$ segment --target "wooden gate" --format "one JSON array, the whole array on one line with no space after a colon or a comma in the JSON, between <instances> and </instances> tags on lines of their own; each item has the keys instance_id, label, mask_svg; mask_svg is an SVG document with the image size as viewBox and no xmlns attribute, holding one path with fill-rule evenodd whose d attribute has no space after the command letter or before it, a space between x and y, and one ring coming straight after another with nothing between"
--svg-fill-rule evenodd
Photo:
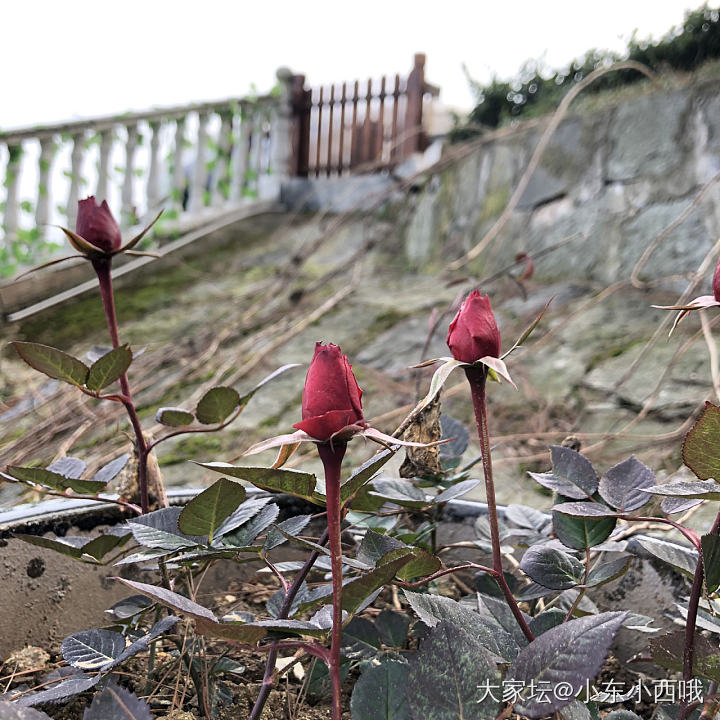
<instances>
[{"instance_id":1,"label":"wooden gate","mask_svg":"<svg viewBox=\"0 0 720 720\"><path fill-rule=\"evenodd\" d=\"M293 135L293 172L300 177L380 171L391 168L415 152L423 151L428 144L423 129L423 105L427 96L437 96L439 89L424 81L425 54L416 54L414 60L414 67L406 79L397 74L390 80L384 75L380 80L337 84L306 89L304 75L296 75L292 77Z\"/></svg>"}]
</instances>

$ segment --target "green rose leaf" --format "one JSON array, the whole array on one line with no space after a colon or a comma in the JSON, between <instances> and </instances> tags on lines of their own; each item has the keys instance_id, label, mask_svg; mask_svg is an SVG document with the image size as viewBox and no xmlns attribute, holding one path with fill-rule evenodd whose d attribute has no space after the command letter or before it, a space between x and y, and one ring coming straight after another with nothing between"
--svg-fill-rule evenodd
<instances>
[{"instance_id":1,"label":"green rose leaf","mask_svg":"<svg viewBox=\"0 0 720 720\"><path fill-rule=\"evenodd\" d=\"M259 488L273 492L285 492L317 503L314 494L316 479L313 474L279 468L270 468L235 466L221 462L212 462L210 463L197 463L202 467L224 475L247 481Z\"/></svg>"},{"instance_id":2,"label":"green rose leaf","mask_svg":"<svg viewBox=\"0 0 720 720\"><path fill-rule=\"evenodd\" d=\"M371 480L374 476L395 454L393 450L389 449L384 449L364 463L341 484L340 492L342 501L345 501Z\"/></svg>"},{"instance_id":3,"label":"green rose leaf","mask_svg":"<svg viewBox=\"0 0 720 720\"><path fill-rule=\"evenodd\" d=\"M552 515L553 527L558 538L566 547L582 550L588 547L593 547L602 543L610 536L617 523L616 511L599 502L564 502L553 507Z\"/></svg>"},{"instance_id":4,"label":"green rose leaf","mask_svg":"<svg viewBox=\"0 0 720 720\"><path fill-rule=\"evenodd\" d=\"M646 492L667 497L673 497L689 499L699 499L720 500L720 484L711 480L701 482L678 482L649 487L645 489Z\"/></svg>"},{"instance_id":5,"label":"green rose leaf","mask_svg":"<svg viewBox=\"0 0 720 720\"><path fill-rule=\"evenodd\" d=\"M491 615L481 615L462 604L449 598L436 595L412 592L404 589L405 596L411 606L423 622L431 627L435 627L439 622L447 620L455 625L465 628L498 662L511 662L517 655L521 647L514 637Z\"/></svg>"},{"instance_id":6,"label":"green rose leaf","mask_svg":"<svg viewBox=\"0 0 720 720\"><path fill-rule=\"evenodd\" d=\"M408 678L408 663L401 658L382 656L379 660L366 668L354 686L351 698L351 712L354 720L410 720L410 713L405 691Z\"/></svg>"},{"instance_id":7,"label":"green rose leaf","mask_svg":"<svg viewBox=\"0 0 720 720\"><path fill-rule=\"evenodd\" d=\"M598 489L598 477L591 463L579 453L569 448L561 446L551 446L552 466L552 471L544 473L528 472L530 476L543 486L568 498L579 500L591 497Z\"/></svg>"},{"instance_id":8,"label":"green rose leaf","mask_svg":"<svg viewBox=\"0 0 720 720\"><path fill-rule=\"evenodd\" d=\"M62 351L52 347L35 343L15 341L11 343L20 356L28 365L50 377L78 386L84 385L88 376L89 368L80 360Z\"/></svg>"},{"instance_id":9,"label":"green rose leaf","mask_svg":"<svg viewBox=\"0 0 720 720\"><path fill-rule=\"evenodd\" d=\"M461 626L447 620L441 620L431 631L425 639L410 665L408 681L408 700L411 707L412 717L436 720L456 720L460 718L494 718L500 710L500 675L493 659L488 651L477 638Z\"/></svg>"},{"instance_id":10,"label":"green rose leaf","mask_svg":"<svg viewBox=\"0 0 720 720\"><path fill-rule=\"evenodd\" d=\"M61 492L70 489L79 494L90 494L94 495L106 488L106 483L93 480L86 480L70 477L42 468L33 468L17 466L11 466L6 469L8 474L21 481L45 486Z\"/></svg>"},{"instance_id":11,"label":"green rose leaf","mask_svg":"<svg viewBox=\"0 0 720 720\"><path fill-rule=\"evenodd\" d=\"M115 684L111 683L93 697L92 704L84 711L83 720L152 720L153 718L149 705L132 692Z\"/></svg>"},{"instance_id":12,"label":"green rose leaf","mask_svg":"<svg viewBox=\"0 0 720 720\"><path fill-rule=\"evenodd\" d=\"M218 386L212 388L205 393L198 403L195 414L199 422L203 424L212 424L221 423L240 405L240 396L233 388L222 386Z\"/></svg>"},{"instance_id":13,"label":"green rose leaf","mask_svg":"<svg viewBox=\"0 0 720 720\"><path fill-rule=\"evenodd\" d=\"M596 676L605 660L608 651L627 614L623 612L608 612L573 620L547 630L518 654L507 673L507 679L521 681L525 689L521 693L521 700L516 706L517 712L530 718L538 718L548 716L570 703L585 686L586 681ZM574 690L566 699L550 694L547 699L531 695L530 688L542 681L549 682L550 686L556 686L560 683L566 683Z\"/></svg>"},{"instance_id":14,"label":"green rose leaf","mask_svg":"<svg viewBox=\"0 0 720 720\"><path fill-rule=\"evenodd\" d=\"M574 587L582 582L584 578L584 567L582 563L570 554L551 548L536 545L531 547L525 552L519 568L534 581L550 589L563 590Z\"/></svg>"},{"instance_id":15,"label":"green rose leaf","mask_svg":"<svg viewBox=\"0 0 720 720\"><path fill-rule=\"evenodd\" d=\"M98 391L108 386L120 378L127 370L132 362L133 356L131 351L128 345L123 345L112 350L102 356L92 364L89 370L85 384L91 390Z\"/></svg>"},{"instance_id":16,"label":"green rose leaf","mask_svg":"<svg viewBox=\"0 0 720 720\"><path fill-rule=\"evenodd\" d=\"M720 480L720 408L707 401L704 411L686 436L683 444L682 455L684 464L702 480L713 479Z\"/></svg>"},{"instance_id":17,"label":"green rose leaf","mask_svg":"<svg viewBox=\"0 0 720 720\"><path fill-rule=\"evenodd\" d=\"M705 582L708 594L714 592L720 587L720 536L713 534L702 535L701 542L702 557L705 573Z\"/></svg>"},{"instance_id":18,"label":"green rose leaf","mask_svg":"<svg viewBox=\"0 0 720 720\"><path fill-rule=\"evenodd\" d=\"M193 423L195 416L190 412L181 408L171 407L162 407L157 410L155 417L156 422L167 426L176 427L186 426Z\"/></svg>"},{"instance_id":19,"label":"green rose leaf","mask_svg":"<svg viewBox=\"0 0 720 720\"><path fill-rule=\"evenodd\" d=\"M225 478L221 478L190 501L183 509L178 519L178 529L186 535L208 536L208 543L212 542L213 536L218 527L239 507L246 497L246 492L244 487L238 483Z\"/></svg>"},{"instance_id":20,"label":"green rose leaf","mask_svg":"<svg viewBox=\"0 0 720 720\"><path fill-rule=\"evenodd\" d=\"M638 537L634 541L647 552L675 568L689 577L693 577L695 572L698 560L698 554L695 549L673 542L658 538L648 537Z\"/></svg>"}]
</instances>

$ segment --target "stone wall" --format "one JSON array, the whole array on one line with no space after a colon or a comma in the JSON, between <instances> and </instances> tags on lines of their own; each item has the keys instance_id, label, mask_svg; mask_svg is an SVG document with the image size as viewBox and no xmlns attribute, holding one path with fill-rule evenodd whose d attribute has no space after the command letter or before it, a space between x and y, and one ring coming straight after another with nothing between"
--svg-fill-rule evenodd
<instances>
[{"instance_id":1,"label":"stone wall","mask_svg":"<svg viewBox=\"0 0 720 720\"><path fill-rule=\"evenodd\" d=\"M691 83L671 91L649 91L611 107L575 115L571 114L561 123L504 230L471 267L479 273L511 261L517 252L535 252L576 234L581 236L544 258L537 266L538 276L551 281L575 276L607 283L629 276L632 267L652 239L684 211L702 188L720 169L720 80ZM523 174L548 119L519 127L516 131L488 138L447 169L431 174L414 200L416 206L404 233L404 254L411 267L435 269L478 243L504 208ZM713 186L699 206L656 249L641 276L645 278L695 270L720 234L720 183Z\"/></svg>"}]
</instances>

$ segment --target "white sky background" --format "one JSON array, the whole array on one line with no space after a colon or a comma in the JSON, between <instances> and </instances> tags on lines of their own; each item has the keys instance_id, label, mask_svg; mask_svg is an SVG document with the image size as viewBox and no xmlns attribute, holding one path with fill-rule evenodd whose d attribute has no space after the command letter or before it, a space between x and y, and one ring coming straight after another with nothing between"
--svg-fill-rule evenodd
<instances>
[{"instance_id":1,"label":"white sky background","mask_svg":"<svg viewBox=\"0 0 720 720\"><path fill-rule=\"evenodd\" d=\"M548 67L560 67L592 47L622 51L635 29L640 38L658 38L683 19L684 12L701 4L684 0L502 0L358 0L352 3L338 0L105 0L3 0L0 4L0 68L0 127L5 128L242 95L254 84L261 93L274 85L276 69L283 64L306 75L310 85L409 72L414 52L427 53L426 78L441 88L441 100L450 105L468 108L474 103L461 67L464 62L475 80L488 81L494 74L504 80L514 75L526 59L542 59Z\"/></svg>"}]
</instances>

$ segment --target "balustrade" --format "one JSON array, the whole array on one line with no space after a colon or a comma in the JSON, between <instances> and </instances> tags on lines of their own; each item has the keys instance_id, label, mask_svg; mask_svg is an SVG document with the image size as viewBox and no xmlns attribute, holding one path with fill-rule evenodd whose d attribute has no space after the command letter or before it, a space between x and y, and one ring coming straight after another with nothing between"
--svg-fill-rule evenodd
<instances>
[{"instance_id":1,"label":"balustrade","mask_svg":"<svg viewBox=\"0 0 720 720\"><path fill-rule=\"evenodd\" d=\"M4 185L4 198L0 192L0 215L3 233L0 242L0 274L13 275L21 265L44 261L64 246L62 233L52 231L52 224L74 227L78 199L94 193L98 201L108 200L123 230L144 223L161 209L166 209L158 232L167 232L196 222L196 217L224 213L255 198L270 199L268 191L279 196L279 180L288 170L277 165L278 157L290 161L286 152L272 149L277 132L289 132L288 109L283 110L283 122L275 122L280 103L289 101L289 93L283 92L279 97L241 98L0 132L0 179ZM287 137L279 143L285 149L289 143Z\"/></svg>"}]
</instances>

